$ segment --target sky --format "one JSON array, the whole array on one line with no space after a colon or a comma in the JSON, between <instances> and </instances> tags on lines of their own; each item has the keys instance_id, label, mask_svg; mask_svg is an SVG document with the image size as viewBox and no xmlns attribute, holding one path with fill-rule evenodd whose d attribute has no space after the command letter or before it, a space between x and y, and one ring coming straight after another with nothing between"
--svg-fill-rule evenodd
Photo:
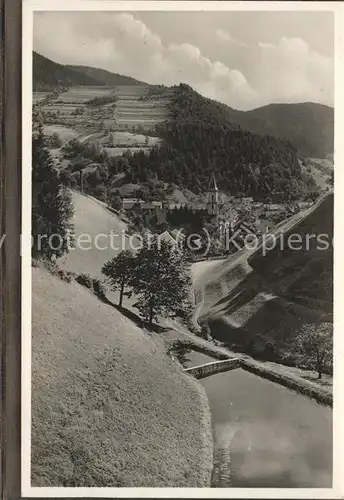
<instances>
[{"instance_id":1,"label":"sky","mask_svg":"<svg viewBox=\"0 0 344 500\"><path fill-rule=\"evenodd\" d=\"M136 78L147 83L173 85L184 81L205 96L218 100L236 109L245 110L277 102L316 102L333 106L334 65L333 16L331 12L155 12L74 12L53 11L34 13L34 50L58 63L93 66Z\"/></svg>"}]
</instances>

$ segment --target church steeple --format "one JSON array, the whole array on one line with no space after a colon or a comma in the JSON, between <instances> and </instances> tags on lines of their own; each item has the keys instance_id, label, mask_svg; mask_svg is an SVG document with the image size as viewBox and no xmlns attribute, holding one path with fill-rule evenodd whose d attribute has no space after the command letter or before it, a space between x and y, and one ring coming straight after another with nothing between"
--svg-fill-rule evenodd
<instances>
[{"instance_id":1,"label":"church steeple","mask_svg":"<svg viewBox=\"0 0 344 500\"><path fill-rule=\"evenodd\" d=\"M210 179L209 183L208 192L214 191L218 191L216 180L214 173L213 173Z\"/></svg>"},{"instance_id":2,"label":"church steeple","mask_svg":"<svg viewBox=\"0 0 344 500\"><path fill-rule=\"evenodd\" d=\"M209 215L217 216L219 211L218 194L218 190L216 181L215 176L216 175L212 174L209 184L208 189L208 201L207 206Z\"/></svg>"}]
</instances>

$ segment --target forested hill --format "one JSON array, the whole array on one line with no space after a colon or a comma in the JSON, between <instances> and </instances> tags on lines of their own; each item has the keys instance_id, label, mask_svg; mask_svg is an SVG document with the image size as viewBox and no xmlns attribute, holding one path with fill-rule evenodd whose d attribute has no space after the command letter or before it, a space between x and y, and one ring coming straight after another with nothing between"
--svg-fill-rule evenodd
<instances>
[{"instance_id":1,"label":"forested hill","mask_svg":"<svg viewBox=\"0 0 344 500\"><path fill-rule=\"evenodd\" d=\"M176 120L189 122L204 121L213 124L226 125L232 128L241 128L260 135L270 135L290 142L297 150L300 156L319 158L324 158L333 153L334 143L334 109L328 106L311 102L305 103L272 104L247 111L239 111L219 102L205 98L198 94L189 86L182 84L175 88L175 93L171 103L174 115Z\"/></svg>"},{"instance_id":2,"label":"forested hill","mask_svg":"<svg viewBox=\"0 0 344 500\"><path fill-rule=\"evenodd\" d=\"M221 190L233 195L252 196L258 199L274 198L284 200L305 198L316 189L315 185L310 176L303 173L298 161L296 149L289 143L271 136L261 136L242 129L230 121L226 106L202 97L186 85L179 85L171 99L172 119L157 127L157 134L164 139L160 148L153 149L147 158L142 154L132 155L131 164L138 167L135 171L136 180L143 181L155 176L167 182L172 182L198 193L205 192L211 173L215 172Z\"/></svg>"},{"instance_id":3,"label":"forested hill","mask_svg":"<svg viewBox=\"0 0 344 500\"><path fill-rule=\"evenodd\" d=\"M249 111L243 112L231 110L232 119L246 129L259 134L270 134L280 138L288 139L298 150L298 153L307 157L324 158L329 154L333 154L334 142L334 109L328 106L309 102L307 103L269 104L269 105Z\"/></svg>"},{"instance_id":4,"label":"forested hill","mask_svg":"<svg viewBox=\"0 0 344 500\"><path fill-rule=\"evenodd\" d=\"M33 78L34 90L40 90L53 89L58 87L89 86L102 86L106 85L110 86L121 85L144 85L143 83L133 78L110 72L102 69L85 66L62 65L47 58L36 52L33 52Z\"/></svg>"},{"instance_id":5,"label":"forested hill","mask_svg":"<svg viewBox=\"0 0 344 500\"><path fill-rule=\"evenodd\" d=\"M36 52L33 52L33 86L34 90L38 90L53 89L59 87L64 87L85 85L96 86L104 85L105 84L87 75L80 73L61 64L55 62L47 58Z\"/></svg>"},{"instance_id":6,"label":"forested hill","mask_svg":"<svg viewBox=\"0 0 344 500\"><path fill-rule=\"evenodd\" d=\"M80 66L68 65L67 68L78 72L86 75L91 78L95 79L109 86L114 86L118 85L120 86L127 85L131 86L140 85L146 85L145 83L130 77L115 73L105 70L97 68L85 66Z\"/></svg>"},{"instance_id":7,"label":"forested hill","mask_svg":"<svg viewBox=\"0 0 344 500\"><path fill-rule=\"evenodd\" d=\"M170 99L171 101L170 106L173 118L177 123L198 123L211 125L224 126L234 130L240 127L233 118L232 112L237 112L224 104L202 96L195 91L189 86L185 84L181 84L173 88L174 91Z\"/></svg>"}]
</instances>

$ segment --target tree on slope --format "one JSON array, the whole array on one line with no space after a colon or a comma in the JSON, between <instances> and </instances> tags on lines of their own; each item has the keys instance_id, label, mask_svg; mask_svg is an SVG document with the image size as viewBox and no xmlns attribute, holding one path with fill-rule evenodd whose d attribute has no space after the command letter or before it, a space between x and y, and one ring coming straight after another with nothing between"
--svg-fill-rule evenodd
<instances>
[{"instance_id":1,"label":"tree on slope","mask_svg":"<svg viewBox=\"0 0 344 500\"><path fill-rule=\"evenodd\" d=\"M300 355L300 364L308 366L318 372L318 379L321 379L325 369L328 366L332 366L333 358L333 324L325 322L319 325L313 324L306 324L294 341L293 346L294 351Z\"/></svg>"},{"instance_id":2,"label":"tree on slope","mask_svg":"<svg viewBox=\"0 0 344 500\"><path fill-rule=\"evenodd\" d=\"M71 219L73 212L73 207L70 194L67 188L63 186L59 178L58 173L54 167L53 160L45 144L42 121L41 123L39 116L35 116L32 140L32 237L33 241L32 250L33 257L45 257L51 260L53 256L59 257L68 251L68 243L71 237L72 228Z\"/></svg>"},{"instance_id":3,"label":"tree on slope","mask_svg":"<svg viewBox=\"0 0 344 500\"><path fill-rule=\"evenodd\" d=\"M148 320L150 327L155 319L162 315L173 317L182 316L189 308L190 280L189 269L189 265L184 254L180 253L176 250L167 242L156 237L145 240L143 245L137 254L135 261L135 269L133 285L133 290L138 299L135 305L145 320Z\"/></svg>"},{"instance_id":4,"label":"tree on slope","mask_svg":"<svg viewBox=\"0 0 344 500\"><path fill-rule=\"evenodd\" d=\"M119 299L119 306L122 307L125 289L131 287L133 279L134 271L135 259L132 253L127 250L123 250L115 257L110 261L105 264L102 269L102 273L106 276L113 290L119 290L120 294Z\"/></svg>"}]
</instances>

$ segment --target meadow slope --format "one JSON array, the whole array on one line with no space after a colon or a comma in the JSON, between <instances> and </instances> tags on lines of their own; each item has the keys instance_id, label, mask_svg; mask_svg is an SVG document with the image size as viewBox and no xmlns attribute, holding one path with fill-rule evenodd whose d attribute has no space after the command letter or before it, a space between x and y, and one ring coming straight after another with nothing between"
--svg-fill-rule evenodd
<instances>
[{"instance_id":1,"label":"meadow slope","mask_svg":"<svg viewBox=\"0 0 344 500\"><path fill-rule=\"evenodd\" d=\"M75 273L86 273L99 278L103 277L101 273L101 269L104 263L111 259L121 250L126 248L130 250L130 240L125 236L127 226L114 214L106 209L105 204L93 198L81 194L77 192L72 192L72 198L74 209L73 225L74 223L76 243L78 238L80 243L75 245L75 249L64 255L58 262L59 267ZM110 234L113 234L112 239L110 239Z\"/></svg>"},{"instance_id":2,"label":"meadow slope","mask_svg":"<svg viewBox=\"0 0 344 500\"><path fill-rule=\"evenodd\" d=\"M32 383L32 485L37 486L172 487L201 487L209 485L212 466L212 443L209 406L204 392L197 382L183 373L181 366L166 356L162 340L140 329L110 305L105 304L76 282L66 283L48 273L45 269L33 268Z\"/></svg>"}]
</instances>

